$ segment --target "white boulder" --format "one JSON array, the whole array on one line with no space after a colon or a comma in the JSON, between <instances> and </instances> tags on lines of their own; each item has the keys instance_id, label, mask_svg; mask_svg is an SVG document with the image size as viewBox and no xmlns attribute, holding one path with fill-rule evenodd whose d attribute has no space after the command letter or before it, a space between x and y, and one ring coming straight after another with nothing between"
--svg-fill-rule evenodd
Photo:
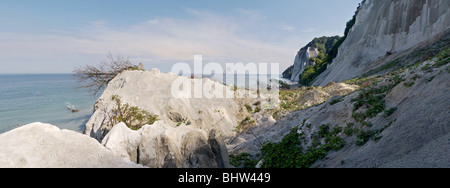
<instances>
[{"instance_id":1,"label":"white boulder","mask_svg":"<svg viewBox=\"0 0 450 188\"><path fill-rule=\"evenodd\" d=\"M143 167L132 162L125 158L117 156L105 148L94 139L82 134L72 131L66 130L62 130L52 125L40 123L32 123L13 130L0 135L0 167L3 168L135 168Z\"/></svg>"}]
</instances>

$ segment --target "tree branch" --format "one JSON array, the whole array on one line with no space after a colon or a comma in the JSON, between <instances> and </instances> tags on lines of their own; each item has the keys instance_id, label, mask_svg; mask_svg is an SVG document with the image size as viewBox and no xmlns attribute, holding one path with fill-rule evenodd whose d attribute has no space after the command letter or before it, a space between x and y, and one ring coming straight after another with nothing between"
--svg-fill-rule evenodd
<instances>
[{"instance_id":1,"label":"tree branch","mask_svg":"<svg viewBox=\"0 0 450 188\"><path fill-rule=\"evenodd\" d=\"M124 71L129 70L136 70L136 66L132 64L128 58L120 57L114 58L110 52L107 57L109 61L102 62L98 68L93 66L87 65L84 67L78 68L74 70L75 75L74 76L75 79L79 84L78 88L86 88L96 96L107 86L110 81L114 79L117 75Z\"/></svg>"}]
</instances>

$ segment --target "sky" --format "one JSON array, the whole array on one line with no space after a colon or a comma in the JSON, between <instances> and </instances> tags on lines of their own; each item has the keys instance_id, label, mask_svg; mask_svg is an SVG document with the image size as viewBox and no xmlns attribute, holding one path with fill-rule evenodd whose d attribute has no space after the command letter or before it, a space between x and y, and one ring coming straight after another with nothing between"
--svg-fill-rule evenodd
<instances>
[{"instance_id":1,"label":"sky","mask_svg":"<svg viewBox=\"0 0 450 188\"><path fill-rule=\"evenodd\" d=\"M346 23L354 14L360 0L192 0L32 0L0 0L0 74L25 74L70 73L75 69L87 65L97 65L106 60L109 53L116 57L128 57L135 64L143 62L146 69L157 68L164 72L169 72L174 64L181 62L193 64L194 55L203 55L203 63L279 63L281 72L292 64L298 50L316 37L326 36L343 35Z\"/></svg>"}]
</instances>

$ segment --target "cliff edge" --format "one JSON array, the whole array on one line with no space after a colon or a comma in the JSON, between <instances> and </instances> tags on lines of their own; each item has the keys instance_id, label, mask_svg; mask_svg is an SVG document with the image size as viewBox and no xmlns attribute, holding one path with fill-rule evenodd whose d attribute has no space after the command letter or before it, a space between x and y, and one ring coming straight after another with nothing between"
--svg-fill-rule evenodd
<instances>
[{"instance_id":1,"label":"cliff edge","mask_svg":"<svg viewBox=\"0 0 450 188\"><path fill-rule=\"evenodd\" d=\"M324 85L332 81L339 82L360 76L370 70L381 66L397 57L402 53L419 46L429 45L437 40L450 30L450 1L446 0L392 0L388 1L370 0L366 0L356 17L356 22L350 31L348 36L339 49L338 55L328 67L313 83L313 85Z\"/></svg>"}]
</instances>

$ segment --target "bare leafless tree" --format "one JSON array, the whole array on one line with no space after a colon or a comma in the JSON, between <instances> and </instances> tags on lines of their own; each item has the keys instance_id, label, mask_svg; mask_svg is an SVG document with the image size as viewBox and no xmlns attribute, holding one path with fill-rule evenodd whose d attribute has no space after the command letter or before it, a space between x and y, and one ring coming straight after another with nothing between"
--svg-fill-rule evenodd
<instances>
[{"instance_id":1,"label":"bare leafless tree","mask_svg":"<svg viewBox=\"0 0 450 188\"><path fill-rule=\"evenodd\" d=\"M98 68L94 66L88 65L84 67L78 68L74 70L75 75L74 76L75 79L79 84L78 88L86 88L90 90L94 95L98 95L108 84L112 80L120 73L126 70L139 70L138 66L134 65L130 62L129 58L126 58L119 56L115 59L110 52L107 57L109 61L105 61L100 64Z\"/></svg>"}]
</instances>

